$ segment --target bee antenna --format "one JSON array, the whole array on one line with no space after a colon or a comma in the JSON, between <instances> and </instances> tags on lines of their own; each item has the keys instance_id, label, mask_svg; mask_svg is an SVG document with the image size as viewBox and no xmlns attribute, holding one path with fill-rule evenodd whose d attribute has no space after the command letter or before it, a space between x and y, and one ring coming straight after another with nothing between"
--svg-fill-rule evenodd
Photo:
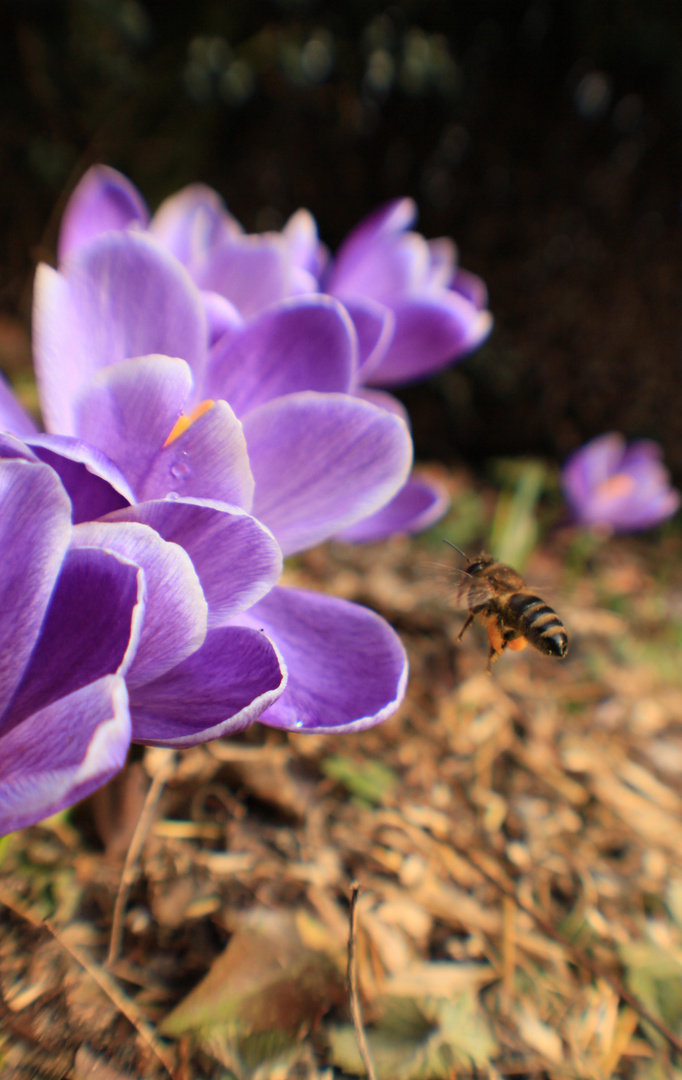
<instances>
[{"instance_id":1,"label":"bee antenna","mask_svg":"<svg viewBox=\"0 0 682 1080\"><path fill-rule=\"evenodd\" d=\"M442 541L452 548L466 560L466 562L469 562L469 557L458 547L453 543L446 539Z\"/></svg>"}]
</instances>

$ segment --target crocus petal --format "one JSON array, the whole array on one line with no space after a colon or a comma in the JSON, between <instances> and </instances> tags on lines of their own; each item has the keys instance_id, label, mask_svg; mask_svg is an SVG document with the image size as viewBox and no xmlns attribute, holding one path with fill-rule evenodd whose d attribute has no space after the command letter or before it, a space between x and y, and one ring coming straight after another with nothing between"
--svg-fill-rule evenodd
<instances>
[{"instance_id":1,"label":"crocus petal","mask_svg":"<svg viewBox=\"0 0 682 1080\"><path fill-rule=\"evenodd\" d=\"M402 419L408 428L410 428L410 418L406 408L400 400L388 392L374 388L362 387L356 391L356 395L367 402L392 413Z\"/></svg>"},{"instance_id":2,"label":"crocus petal","mask_svg":"<svg viewBox=\"0 0 682 1080\"><path fill-rule=\"evenodd\" d=\"M245 318L249 318L265 308L291 294L291 264L285 242L275 234L266 234L262 236L241 236L219 244L210 253L204 261L193 268L193 277L201 289L217 292L232 302Z\"/></svg>"},{"instance_id":3,"label":"crocus petal","mask_svg":"<svg viewBox=\"0 0 682 1080\"><path fill-rule=\"evenodd\" d=\"M120 230L132 227L146 228L149 220L149 213L145 202L135 186L122 174L108 166L95 165L86 172L71 195L61 222L58 250L60 263L73 251L83 246L102 233L112 230Z\"/></svg>"},{"instance_id":4,"label":"crocus petal","mask_svg":"<svg viewBox=\"0 0 682 1080\"><path fill-rule=\"evenodd\" d=\"M447 288L451 286L457 272L458 250L451 238L442 237L427 241L429 256L428 287ZM466 294L465 288L456 290ZM475 276L466 274L466 278L472 278ZM481 303L481 307L486 305Z\"/></svg>"},{"instance_id":5,"label":"crocus petal","mask_svg":"<svg viewBox=\"0 0 682 1080\"><path fill-rule=\"evenodd\" d=\"M452 281L451 288L455 291L459 293L479 310L484 310L488 302L488 291L486 286L482 279L476 275L460 268L457 268Z\"/></svg>"},{"instance_id":6,"label":"crocus petal","mask_svg":"<svg viewBox=\"0 0 682 1080\"><path fill-rule=\"evenodd\" d=\"M300 393L269 402L247 415L243 423L255 482L253 513L273 531L285 555L308 548L380 509L398 491L407 478L412 461L412 443L404 422L389 413L349 395Z\"/></svg>"},{"instance_id":7,"label":"crocus petal","mask_svg":"<svg viewBox=\"0 0 682 1080\"><path fill-rule=\"evenodd\" d=\"M383 246L387 237L399 234L412 225L417 215L416 203L411 198L400 198L385 204L367 216L352 230L339 249L325 280L325 290L337 294L355 292L354 283L356 276L369 256L371 258L378 244Z\"/></svg>"},{"instance_id":8,"label":"crocus petal","mask_svg":"<svg viewBox=\"0 0 682 1080\"><path fill-rule=\"evenodd\" d=\"M166 356L146 356L117 363L97 373L89 384L82 389L74 403L74 417L78 435L86 442L102 451L122 471L131 487L137 494L141 491L149 471L190 397L193 387L192 373L186 362Z\"/></svg>"},{"instance_id":9,"label":"crocus petal","mask_svg":"<svg viewBox=\"0 0 682 1080\"><path fill-rule=\"evenodd\" d=\"M220 196L211 188L201 184L195 184L186 187L161 203L152 219L149 230L153 237L180 261L187 266L210 250L219 240L241 234L240 226L228 213Z\"/></svg>"},{"instance_id":10,"label":"crocus petal","mask_svg":"<svg viewBox=\"0 0 682 1080\"><path fill-rule=\"evenodd\" d=\"M37 431L37 426L35 422L29 415L17 399L5 379L0 375L0 430L21 436L30 435Z\"/></svg>"},{"instance_id":11,"label":"crocus petal","mask_svg":"<svg viewBox=\"0 0 682 1080\"><path fill-rule=\"evenodd\" d=\"M413 476L387 505L376 513L337 535L336 539L354 543L376 542L398 533L416 533L428 529L446 513L450 505L450 498L446 489L433 480Z\"/></svg>"},{"instance_id":12,"label":"crocus petal","mask_svg":"<svg viewBox=\"0 0 682 1080\"><path fill-rule=\"evenodd\" d=\"M144 613L145 586L143 574L137 566L109 552L92 548L72 549L66 554L45 615L39 636L16 693L0 722L0 734L12 728L34 713L110 674L125 674L137 649Z\"/></svg>"},{"instance_id":13,"label":"crocus petal","mask_svg":"<svg viewBox=\"0 0 682 1080\"><path fill-rule=\"evenodd\" d=\"M0 836L31 825L82 799L117 773L124 765L130 741L131 731L126 686L122 676L107 676L34 714L0 738Z\"/></svg>"},{"instance_id":14,"label":"crocus petal","mask_svg":"<svg viewBox=\"0 0 682 1080\"><path fill-rule=\"evenodd\" d=\"M109 521L138 521L147 524L166 540L181 546L188 553L199 579L208 604L208 627L213 628L221 625L263 597L279 578L282 570L282 555L272 534L257 520L239 509L215 502L185 499L149 501L110 515Z\"/></svg>"},{"instance_id":15,"label":"crocus petal","mask_svg":"<svg viewBox=\"0 0 682 1080\"><path fill-rule=\"evenodd\" d=\"M303 390L326 392L345 392L350 389L357 361L357 347L354 327L345 309L331 297L315 296L300 300L285 301L249 321L241 334L213 349L204 397L226 399L238 416L273 398Z\"/></svg>"},{"instance_id":16,"label":"crocus petal","mask_svg":"<svg viewBox=\"0 0 682 1080\"><path fill-rule=\"evenodd\" d=\"M354 324L358 339L358 378L364 380L381 362L393 338L395 327L395 318L392 311L384 305L365 297L345 298L344 304Z\"/></svg>"},{"instance_id":17,"label":"crocus petal","mask_svg":"<svg viewBox=\"0 0 682 1080\"><path fill-rule=\"evenodd\" d=\"M208 327L208 343L210 349L223 339L230 340L237 336L244 324L244 320L234 305L227 299L214 292L202 291L201 295L206 314Z\"/></svg>"},{"instance_id":18,"label":"crocus petal","mask_svg":"<svg viewBox=\"0 0 682 1080\"><path fill-rule=\"evenodd\" d=\"M0 717L4 713L18 686L35 645L60 567L71 537L71 509L69 499L57 476L48 466L17 460L5 460L0 465L0 552L2 571L0 577L0 607L3 617L0 621Z\"/></svg>"},{"instance_id":19,"label":"crocus petal","mask_svg":"<svg viewBox=\"0 0 682 1080\"><path fill-rule=\"evenodd\" d=\"M64 434L76 434L70 406L78 390L100 369L123 359L154 354L179 356L190 364L196 376L201 375L206 358L207 325L201 296L182 266L144 234L129 232L107 233L75 252L59 273L41 264L35 278L33 323L35 365L43 415L48 429Z\"/></svg>"},{"instance_id":20,"label":"crocus petal","mask_svg":"<svg viewBox=\"0 0 682 1080\"><path fill-rule=\"evenodd\" d=\"M74 410L79 433L89 442L103 450L124 474L139 501L157 498L191 496L201 498L214 498L248 509L252 501L253 484L242 426L226 402L217 402L195 420L178 436L172 438L172 430L190 396L192 384L190 368L183 361L160 355L118 363L99 373L79 396Z\"/></svg>"},{"instance_id":21,"label":"crocus petal","mask_svg":"<svg viewBox=\"0 0 682 1080\"><path fill-rule=\"evenodd\" d=\"M89 549L102 548L141 567L146 587L146 607L144 623L134 659L127 674L127 685L134 686L156 678L179 663L199 647L205 638L207 626L207 605L198 576L188 553L175 543L168 543L151 528L141 523L91 522L74 528L73 547Z\"/></svg>"},{"instance_id":22,"label":"crocus petal","mask_svg":"<svg viewBox=\"0 0 682 1080\"><path fill-rule=\"evenodd\" d=\"M210 631L203 646L180 665L157 681L131 691L131 713L133 725L133 741L149 744L182 747L242 731L251 725L282 691L286 678L280 657L263 633L240 626L229 626Z\"/></svg>"},{"instance_id":23,"label":"crocus petal","mask_svg":"<svg viewBox=\"0 0 682 1080\"><path fill-rule=\"evenodd\" d=\"M443 291L437 298L407 299L394 305L396 324L393 340L382 361L369 377L369 383L379 385L396 385L423 377L477 347L491 331L492 318L489 312L477 310L463 297L456 293Z\"/></svg>"},{"instance_id":24,"label":"crocus petal","mask_svg":"<svg viewBox=\"0 0 682 1080\"><path fill-rule=\"evenodd\" d=\"M345 600L296 589L277 587L247 614L250 625L262 627L282 654L289 674L286 691L260 718L263 723L280 728L321 732L345 732L358 731L381 722L395 711L404 697L408 672L407 658L400 639L387 622L374 612Z\"/></svg>"},{"instance_id":25,"label":"crocus petal","mask_svg":"<svg viewBox=\"0 0 682 1080\"><path fill-rule=\"evenodd\" d=\"M212 499L245 509L250 511L253 498L254 484L242 425L226 401L218 401L169 444L161 449L148 471L139 493L140 501L166 497L170 499L185 498Z\"/></svg>"},{"instance_id":26,"label":"crocus petal","mask_svg":"<svg viewBox=\"0 0 682 1080\"><path fill-rule=\"evenodd\" d=\"M135 501L134 494L120 471L106 455L92 446L72 437L53 435L36 435L26 441L37 458L52 467L59 476L71 500L73 524L94 519Z\"/></svg>"},{"instance_id":27,"label":"crocus petal","mask_svg":"<svg viewBox=\"0 0 682 1080\"><path fill-rule=\"evenodd\" d=\"M319 240L317 225L313 216L306 209L300 209L291 216L282 229L282 235L287 244L292 261L298 267L309 272L315 279L319 278L328 260L328 253L325 247Z\"/></svg>"},{"instance_id":28,"label":"crocus petal","mask_svg":"<svg viewBox=\"0 0 682 1080\"><path fill-rule=\"evenodd\" d=\"M36 463L39 461L35 453L31 450L23 439L11 434L0 432L0 460L19 459L25 461Z\"/></svg>"},{"instance_id":29,"label":"crocus petal","mask_svg":"<svg viewBox=\"0 0 682 1080\"><path fill-rule=\"evenodd\" d=\"M562 481L565 495L572 506L577 507L590 497L594 488L605 481L618 470L625 451L625 440L622 435L614 432L603 435L592 440L569 457L562 470Z\"/></svg>"}]
</instances>

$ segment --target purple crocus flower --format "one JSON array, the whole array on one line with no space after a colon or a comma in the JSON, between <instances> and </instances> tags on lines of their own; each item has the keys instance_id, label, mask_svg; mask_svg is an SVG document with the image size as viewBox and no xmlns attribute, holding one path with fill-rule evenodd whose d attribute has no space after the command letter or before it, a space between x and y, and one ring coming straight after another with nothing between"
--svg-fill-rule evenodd
<instances>
[{"instance_id":1,"label":"purple crocus flower","mask_svg":"<svg viewBox=\"0 0 682 1080\"><path fill-rule=\"evenodd\" d=\"M287 702L269 707L261 719L278 726L327 731L356 730L378 722L395 710L404 693L407 670L403 647L391 628L372 611L331 598L278 587L249 600L238 612L218 608L226 566L230 567L204 525L173 532L170 514L215 510L246 515L275 539L285 554L301 551L380 512L404 485L411 463L411 440L403 418L349 393L356 362L354 330L342 306L328 296L288 302L239 327L210 348L204 299L179 262L140 231L107 232L76 249L58 272L42 266L37 276L34 319L36 367L44 414L51 434L29 438L31 451L60 471L81 521L141 521L182 545L191 557L209 603L209 624L265 634L276 644L288 673ZM328 367L318 374L313 363L315 350L325 349ZM141 741L167 741L161 729L147 728ZM221 386L229 388L230 404L218 396ZM159 704L160 725L169 704Z\"/></svg>"},{"instance_id":2,"label":"purple crocus flower","mask_svg":"<svg viewBox=\"0 0 682 1080\"><path fill-rule=\"evenodd\" d=\"M654 442L643 440L627 444L621 434L611 433L595 438L571 455L561 472L564 494L575 521L584 525L595 526L618 532L634 531L651 527L672 516L680 506L680 493L670 485L670 474L663 464L661 448Z\"/></svg>"},{"instance_id":3,"label":"purple crocus flower","mask_svg":"<svg viewBox=\"0 0 682 1080\"><path fill-rule=\"evenodd\" d=\"M94 166L85 175L69 200L60 233L59 254L61 263L104 231L127 229L145 231L184 265L200 290L208 319L210 342L225 345L237 328L284 300L326 291L341 299L354 325L357 357L350 390L394 411L400 407L389 395L365 392L364 386L395 385L420 378L456 360L479 345L493 324L486 306L486 289L480 279L458 268L456 248L447 238L429 242L410 229L417 212L411 199L396 200L369 216L350 234L332 263L318 237L315 221L306 209L295 213L281 232L247 235L214 190L197 183L166 199L152 218L139 192L123 175L105 166ZM429 527L445 513L450 503L445 491L428 477L414 477L381 515L342 534L355 542L382 539L396 532L414 532ZM323 348L314 352L314 366L320 369L328 362ZM318 380L300 388L317 389ZM223 386L221 395L234 404Z\"/></svg>"},{"instance_id":4,"label":"purple crocus flower","mask_svg":"<svg viewBox=\"0 0 682 1080\"><path fill-rule=\"evenodd\" d=\"M185 266L193 280L212 300L217 321L251 318L282 299L323 291L342 299L354 322L359 340L358 384L399 385L432 373L478 347L491 330L492 318L486 309L487 293L482 280L458 267L456 246L446 237L430 241L410 229L417 217L416 203L408 197L391 201L368 216L349 235L332 261L319 240L315 221L307 210L298 210L281 231L248 235L228 212L217 193L205 185L193 184L165 200L152 218L136 186L115 170L96 165L87 172L71 196L63 219L59 244L59 262L105 231L126 229L146 230Z\"/></svg>"},{"instance_id":5,"label":"purple crocus flower","mask_svg":"<svg viewBox=\"0 0 682 1080\"><path fill-rule=\"evenodd\" d=\"M57 485L62 480L73 550L99 549L135 565L143 575L145 610L134 657L125 671L133 741L168 746L186 746L246 729L282 693L287 677L278 653L264 634L238 624L238 618L271 589L281 570L281 554L272 535L255 519L236 508L200 500L150 500L132 505L120 497L126 485L111 463L83 444L57 437L35 436L25 442L7 434L0 436L0 466L20 465L49 470ZM58 686L58 675L49 674ZM64 635L68 645L68 625Z\"/></svg>"},{"instance_id":6,"label":"purple crocus flower","mask_svg":"<svg viewBox=\"0 0 682 1080\"><path fill-rule=\"evenodd\" d=\"M341 299L354 318L360 337L377 343L367 351L362 382L375 386L395 386L421 378L453 362L479 346L492 329L492 317L486 309L487 295L483 281L457 267L457 248L447 237L429 241L410 229L417 217L416 203L408 197L387 203L362 221L345 240L323 276L324 290ZM386 328L393 326L389 339Z\"/></svg>"},{"instance_id":7,"label":"purple crocus flower","mask_svg":"<svg viewBox=\"0 0 682 1080\"><path fill-rule=\"evenodd\" d=\"M123 766L132 734L125 678L136 652L145 609L144 573L130 560L98 547L74 544L70 502L56 474L47 465L19 460L4 460L0 462L0 707L0 836L33 823L81 799L116 773Z\"/></svg>"}]
</instances>

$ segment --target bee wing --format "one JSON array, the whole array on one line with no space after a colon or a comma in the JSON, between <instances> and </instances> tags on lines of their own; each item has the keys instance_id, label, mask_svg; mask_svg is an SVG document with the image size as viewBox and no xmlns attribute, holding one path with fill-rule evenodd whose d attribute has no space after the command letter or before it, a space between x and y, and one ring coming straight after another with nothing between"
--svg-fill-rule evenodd
<instances>
[{"instance_id":1,"label":"bee wing","mask_svg":"<svg viewBox=\"0 0 682 1080\"><path fill-rule=\"evenodd\" d=\"M456 601L459 607L471 609L486 603L495 596L495 590L489 580L476 578L469 575L463 577L457 588Z\"/></svg>"}]
</instances>

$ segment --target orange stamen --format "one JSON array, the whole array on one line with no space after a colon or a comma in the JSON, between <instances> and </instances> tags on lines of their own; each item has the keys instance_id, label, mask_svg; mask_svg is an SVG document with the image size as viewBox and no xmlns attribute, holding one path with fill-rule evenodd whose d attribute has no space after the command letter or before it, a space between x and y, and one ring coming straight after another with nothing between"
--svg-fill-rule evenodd
<instances>
[{"instance_id":1,"label":"orange stamen","mask_svg":"<svg viewBox=\"0 0 682 1080\"><path fill-rule=\"evenodd\" d=\"M167 448L172 443L181 435L201 416L214 406L215 402L209 399L206 399L198 405L188 414L180 414L169 435L163 444L163 448Z\"/></svg>"},{"instance_id":2,"label":"orange stamen","mask_svg":"<svg viewBox=\"0 0 682 1080\"><path fill-rule=\"evenodd\" d=\"M600 499L619 499L628 497L635 490L635 482L632 476L625 473L616 473L596 486L595 493Z\"/></svg>"}]
</instances>

